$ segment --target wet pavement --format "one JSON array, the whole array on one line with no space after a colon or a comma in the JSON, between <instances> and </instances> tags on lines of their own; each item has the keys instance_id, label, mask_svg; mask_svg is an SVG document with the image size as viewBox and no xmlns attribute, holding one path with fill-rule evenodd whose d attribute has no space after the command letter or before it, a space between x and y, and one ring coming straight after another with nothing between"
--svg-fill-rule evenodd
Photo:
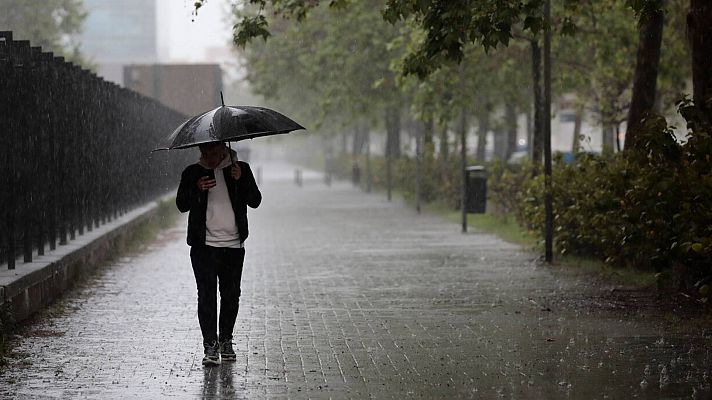
<instances>
[{"instance_id":1,"label":"wet pavement","mask_svg":"<svg viewBox=\"0 0 712 400\"><path fill-rule=\"evenodd\" d=\"M212 368L203 368L201 341L196 312L196 292L185 241L185 218L174 228L164 232L145 252L116 261L35 320L15 342L14 353L0 377L0 398L43 398L332 398L619 399L712 398L712 331L651 307L635 307L626 291L535 263L537 255L483 233L460 234L459 226L434 215L419 215L398 201L388 203L382 194L365 194L342 182L326 188L315 175L305 174L303 188L291 184L292 170L264 168L263 206L251 212L240 312L236 326L237 361Z\"/></svg>"}]
</instances>

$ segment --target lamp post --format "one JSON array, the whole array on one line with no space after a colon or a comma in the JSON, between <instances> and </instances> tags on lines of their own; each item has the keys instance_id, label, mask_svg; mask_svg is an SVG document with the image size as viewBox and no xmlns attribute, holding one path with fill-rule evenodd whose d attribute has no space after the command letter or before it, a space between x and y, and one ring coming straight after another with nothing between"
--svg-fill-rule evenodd
<instances>
[{"instance_id":1,"label":"lamp post","mask_svg":"<svg viewBox=\"0 0 712 400\"><path fill-rule=\"evenodd\" d=\"M551 145L551 58L550 49L551 45L550 8L550 0L546 0L544 7L545 28L544 33L544 61L543 65L544 71L544 110L543 115L544 157L545 193L544 197L545 217L545 260L550 263L553 258L553 220L552 197L551 189L552 184Z\"/></svg>"}]
</instances>

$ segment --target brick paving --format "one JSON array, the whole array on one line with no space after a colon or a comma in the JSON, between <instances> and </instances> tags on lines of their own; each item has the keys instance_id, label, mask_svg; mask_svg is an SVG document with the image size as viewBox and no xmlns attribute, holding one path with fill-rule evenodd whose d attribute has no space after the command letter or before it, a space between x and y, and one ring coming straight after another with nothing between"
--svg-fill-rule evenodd
<instances>
[{"instance_id":1,"label":"brick paving","mask_svg":"<svg viewBox=\"0 0 712 400\"><path fill-rule=\"evenodd\" d=\"M307 174L302 189L265 167L262 207L250 211L251 236L248 240L240 311L236 327L237 361L209 369L201 366L202 348L196 312L196 292L185 239L185 220L163 234L145 251L114 262L40 316L14 342L14 353L0 376L2 398L296 398L485 398L711 398L712 338L701 330L675 330L651 312L638 315L622 314L607 285L590 285L588 280L535 264L536 255L485 233L459 234L459 226L433 215L419 215L396 200L389 204L381 194L365 194L341 182L328 188Z\"/></svg>"}]
</instances>

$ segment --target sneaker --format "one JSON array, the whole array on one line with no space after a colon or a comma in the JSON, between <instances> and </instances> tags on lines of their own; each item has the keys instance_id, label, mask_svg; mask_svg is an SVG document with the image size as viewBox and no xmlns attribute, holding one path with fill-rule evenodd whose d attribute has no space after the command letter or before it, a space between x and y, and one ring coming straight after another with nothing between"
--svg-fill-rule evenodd
<instances>
[{"instance_id":1,"label":"sneaker","mask_svg":"<svg viewBox=\"0 0 712 400\"><path fill-rule=\"evenodd\" d=\"M232 361L236 360L236 355L234 351L232 345L234 344L229 340L224 342L220 342L219 347L219 351L222 359L226 361Z\"/></svg>"},{"instance_id":2,"label":"sneaker","mask_svg":"<svg viewBox=\"0 0 712 400\"><path fill-rule=\"evenodd\" d=\"M215 341L211 344L204 344L204 355L202 362L203 366L218 365L220 364L220 362L218 345Z\"/></svg>"}]
</instances>

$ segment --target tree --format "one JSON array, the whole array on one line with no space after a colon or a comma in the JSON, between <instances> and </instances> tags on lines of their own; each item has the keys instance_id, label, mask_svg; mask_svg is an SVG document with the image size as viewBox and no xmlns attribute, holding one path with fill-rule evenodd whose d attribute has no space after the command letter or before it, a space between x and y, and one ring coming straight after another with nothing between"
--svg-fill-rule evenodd
<instances>
[{"instance_id":1,"label":"tree","mask_svg":"<svg viewBox=\"0 0 712 400\"><path fill-rule=\"evenodd\" d=\"M602 0L593 3L583 4L573 10L571 18L576 27L575 35L557 37L555 48L555 76L559 77L557 84L559 93L575 93L574 109L580 110L587 106L591 108L598 122L602 127L602 145L608 150L614 150L614 132L625 119L630 101L630 87L633 75L633 68L631 61L635 56L636 47L635 42L636 32L633 22L634 12L616 0Z\"/></svg>"},{"instance_id":2,"label":"tree","mask_svg":"<svg viewBox=\"0 0 712 400\"><path fill-rule=\"evenodd\" d=\"M639 14L639 38L631 101L627 123L626 142L626 149L633 149L637 147L637 132L645 115L654 109L658 71L659 67L664 19L662 5L662 0L656 1L637 1L638 5L634 7Z\"/></svg>"},{"instance_id":3,"label":"tree","mask_svg":"<svg viewBox=\"0 0 712 400\"><path fill-rule=\"evenodd\" d=\"M83 8L82 0L0 0L0 7L3 11L0 15L0 30L9 30L13 31L14 38L26 40L30 40L33 46L41 46L44 51L51 51L58 55L64 56L70 61L81 61L78 48L77 36L82 30L83 23L87 15Z\"/></svg>"},{"instance_id":4,"label":"tree","mask_svg":"<svg viewBox=\"0 0 712 400\"><path fill-rule=\"evenodd\" d=\"M610 149L619 144L614 138L614 134L626 120L630 112L635 66L631 61L637 57L639 31L632 22L636 19L633 8L614 0L601 0L596 2L582 3L574 9L568 10L576 27L575 35L558 37L555 46L555 76L559 77L557 84L560 93L575 94L572 105L577 115L575 130L580 128L584 109L590 110L597 116L596 120L603 128L603 143ZM685 29L686 0L667 0L665 6L665 26L663 30L660 60L656 81L653 106L657 112L663 112L672 108L685 86L689 68ZM575 133L574 143L579 139Z\"/></svg>"},{"instance_id":5,"label":"tree","mask_svg":"<svg viewBox=\"0 0 712 400\"><path fill-rule=\"evenodd\" d=\"M401 51L398 42L393 40L402 34L399 27L386 23L380 15L377 1L372 0L345 4L337 10L328 10L324 7L316 7L311 10L310 18L304 19L298 27L288 24L278 14L266 21L272 25L274 36L266 43L254 44L247 48L246 55L249 79L258 93L287 104L303 115L310 114L305 120L315 121L336 120L343 124L355 124L362 128L367 121L369 125L381 125L386 131L385 145L387 164L387 177L390 178L391 161L400 156L400 145L401 117L403 100L401 91L396 84L396 74L390 69L390 63Z\"/></svg>"},{"instance_id":6,"label":"tree","mask_svg":"<svg viewBox=\"0 0 712 400\"><path fill-rule=\"evenodd\" d=\"M410 0L387 0L383 18L392 23L401 20L414 19L426 33L426 37L418 48L409 54L405 65L405 73L414 73L421 77L430 73L446 60L462 61L465 46L470 43L480 43L486 51L502 45L507 46L513 37L513 31L518 23L522 32L536 33L544 27L544 20L541 11L544 0L530 0L526 1L510 0L472 2L467 0L442 1L438 0L427 1Z\"/></svg>"},{"instance_id":7,"label":"tree","mask_svg":"<svg viewBox=\"0 0 712 400\"><path fill-rule=\"evenodd\" d=\"M700 116L705 124L712 125L712 57L709 56L712 54L712 3L707 0L690 0L690 6L687 18L689 39L692 56L693 99L700 112Z\"/></svg>"}]
</instances>

